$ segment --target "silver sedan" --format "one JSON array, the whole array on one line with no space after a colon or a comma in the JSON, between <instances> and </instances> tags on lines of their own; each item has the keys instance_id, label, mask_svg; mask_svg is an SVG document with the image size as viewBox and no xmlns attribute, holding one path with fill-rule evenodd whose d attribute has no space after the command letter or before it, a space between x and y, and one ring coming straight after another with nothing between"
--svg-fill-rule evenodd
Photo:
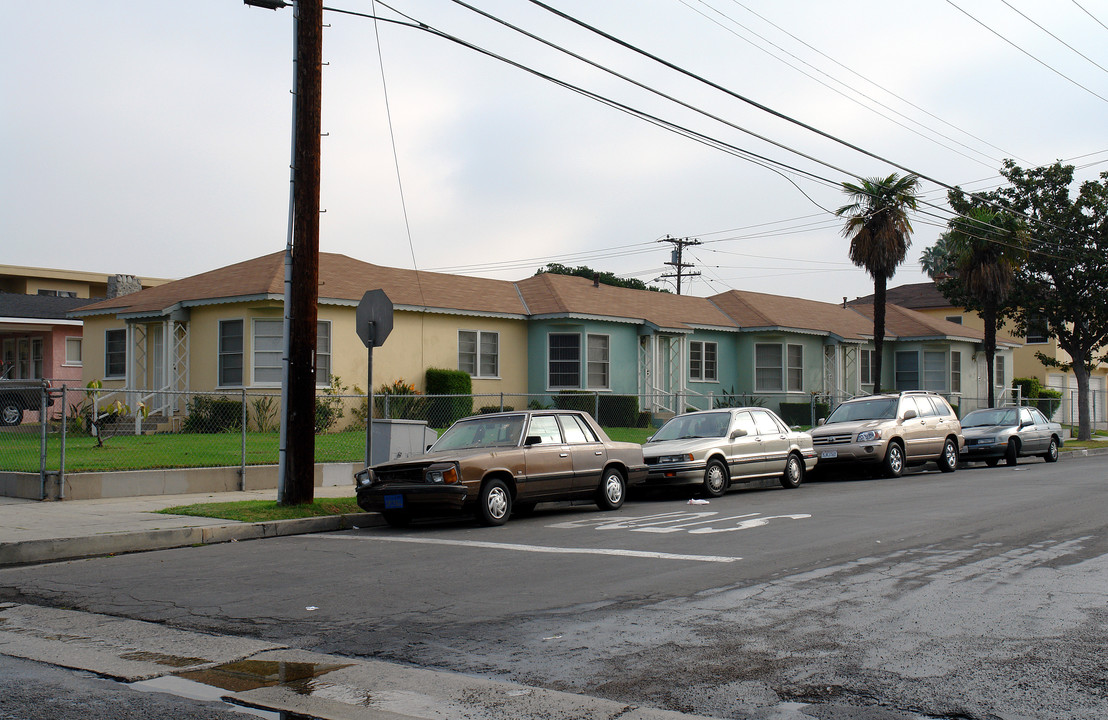
<instances>
[{"instance_id":1,"label":"silver sedan","mask_svg":"<svg viewBox=\"0 0 1108 720\"><path fill-rule=\"evenodd\" d=\"M1005 407L979 410L968 413L961 421L966 444L963 460L983 461L990 467L996 466L1002 458L1010 465L1016 465L1019 456L1040 456L1047 462L1056 462L1063 439L1061 424L1048 420L1037 408L1021 407Z\"/></svg>"},{"instance_id":2,"label":"silver sedan","mask_svg":"<svg viewBox=\"0 0 1108 720\"><path fill-rule=\"evenodd\" d=\"M790 430L773 411L758 407L742 407L690 413L674 417L643 445L648 485L679 484L699 484L706 495L719 498L729 487L766 487L780 482L783 487L794 488L800 485L806 472L814 468L817 460L810 434Z\"/></svg>"}]
</instances>

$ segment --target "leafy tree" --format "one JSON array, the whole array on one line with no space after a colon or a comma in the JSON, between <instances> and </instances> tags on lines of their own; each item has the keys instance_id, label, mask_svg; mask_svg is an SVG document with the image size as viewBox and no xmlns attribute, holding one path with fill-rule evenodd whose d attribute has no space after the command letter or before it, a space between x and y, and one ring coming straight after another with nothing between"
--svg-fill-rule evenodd
<instances>
[{"instance_id":1,"label":"leafy tree","mask_svg":"<svg viewBox=\"0 0 1108 720\"><path fill-rule=\"evenodd\" d=\"M543 268L538 269L535 274L549 273L582 277L592 280L598 278L601 284L640 290L646 290L660 292L671 292L667 289L648 285L643 281L633 278L623 278L606 271L598 271L586 266L569 267L558 263L549 263Z\"/></svg>"},{"instance_id":2,"label":"leafy tree","mask_svg":"<svg viewBox=\"0 0 1108 720\"><path fill-rule=\"evenodd\" d=\"M995 407L995 370L996 332L1001 319L1016 309L1009 303L1016 269L1023 259L1026 234L1023 224L1013 215L984 207L973 207L963 216L956 216L949 223L950 231L944 234L936 245L944 247L946 254L941 261L948 269L949 276L938 282L939 291L953 304L980 311L984 324L984 348L987 366L988 406Z\"/></svg>"},{"instance_id":3,"label":"leafy tree","mask_svg":"<svg viewBox=\"0 0 1108 720\"><path fill-rule=\"evenodd\" d=\"M874 280L874 393L880 392L885 321L887 283L906 256L912 230L907 211L917 208L919 181L917 176L910 174L903 177L893 172L889 177L863 179L860 185L844 182L842 190L854 201L836 210L836 216L848 217L842 234L850 240L849 257L856 266L865 268Z\"/></svg>"},{"instance_id":4,"label":"leafy tree","mask_svg":"<svg viewBox=\"0 0 1108 720\"><path fill-rule=\"evenodd\" d=\"M1025 327L1031 319L1044 318L1059 347L1069 355L1071 361L1063 362L1041 353L1036 355L1045 365L1073 372L1078 386L1078 439L1089 439L1091 435L1089 376L1093 368L1106 357L1102 354L1108 343L1108 172L1101 173L1099 179L1081 183L1076 199L1070 195L1074 180L1074 166L1059 163L1025 170L1007 159L1001 172L1010 184L997 190L973 196L951 193L951 206L961 214L991 202L1027 217L1030 236L1026 260L1016 271L1012 292L1017 321Z\"/></svg>"},{"instance_id":5,"label":"leafy tree","mask_svg":"<svg viewBox=\"0 0 1108 720\"><path fill-rule=\"evenodd\" d=\"M938 239L935 244L925 249L921 255L921 266L924 272L934 281L940 281L950 276L954 269L951 249L949 245L948 234L944 233Z\"/></svg>"}]
</instances>

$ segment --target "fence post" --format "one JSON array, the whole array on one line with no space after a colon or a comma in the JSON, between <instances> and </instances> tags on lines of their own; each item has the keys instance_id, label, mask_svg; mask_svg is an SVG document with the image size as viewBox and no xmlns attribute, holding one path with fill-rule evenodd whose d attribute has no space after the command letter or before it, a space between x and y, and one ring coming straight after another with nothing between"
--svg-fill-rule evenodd
<instances>
[{"instance_id":1,"label":"fence post","mask_svg":"<svg viewBox=\"0 0 1108 720\"><path fill-rule=\"evenodd\" d=\"M600 421L599 416L599 392L594 390L594 418L599 425Z\"/></svg>"},{"instance_id":2,"label":"fence post","mask_svg":"<svg viewBox=\"0 0 1108 720\"><path fill-rule=\"evenodd\" d=\"M390 419L390 407L391 393L384 396L384 419Z\"/></svg>"},{"instance_id":3,"label":"fence post","mask_svg":"<svg viewBox=\"0 0 1108 720\"><path fill-rule=\"evenodd\" d=\"M504 412L504 393L500 391L500 399L499 408L500 412Z\"/></svg>"},{"instance_id":4,"label":"fence post","mask_svg":"<svg viewBox=\"0 0 1108 720\"><path fill-rule=\"evenodd\" d=\"M65 466L66 438L67 424L68 415L67 408L67 386L63 384L61 392L62 411L60 453L60 459L58 476L59 500L64 500Z\"/></svg>"},{"instance_id":5,"label":"fence post","mask_svg":"<svg viewBox=\"0 0 1108 720\"><path fill-rule=\"evenodd\" d=\"M46 419L48 391L46 381L43 379L40 390L40 433L41 437L40 446L40 500L45 500L45 495L46 460L47 442L47 424Z\"/></svg>"},{"instance_id":6,"label":"fence post","mask_svg":"<svg viewBox=\"0 0 1108 720\"><path fill-rule=\"evenodd\" d=\"M245 388L241 388L241 432L240 475L240 490L246 491L246 479L245 475L246 469L246 447L247 411L247 400Z\"/></svg>"},{"instance_id":7,"label":"fence post","mask_svg":"<svg viewBox=\"0 0 1108 720\"><path fill-rule=\"evenodd\" d=\"M816 427L816 396L811 394L810 399L810 427Z\"/></svg>"}]
</instances>

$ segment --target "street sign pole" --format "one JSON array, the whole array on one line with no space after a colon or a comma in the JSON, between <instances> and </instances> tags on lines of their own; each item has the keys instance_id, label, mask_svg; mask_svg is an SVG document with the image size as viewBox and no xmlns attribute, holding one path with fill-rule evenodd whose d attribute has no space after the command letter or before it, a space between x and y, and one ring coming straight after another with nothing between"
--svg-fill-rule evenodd
<instances>
[{"instance_id":1,"label":"street sign pole","mask_svg":"<svg viewBox=\"0 0 1108 720\"><path fill-rule=\"evenodd\" d=\"M373 347L382 345L393 329L393 305L383 290L377 289L365 292L356 310L355 325L356 331L368 351L367 402L365 457L365 465L370 467L372 456L372 433L374 409L373 374Z\"/></svg>"},{"instance_id":2,"label":"street sign pole","mask_svg":"<svg viewBox=\"0 0 1108 720\"><path fill-rule=\"evenodd\" d=\"M374 411L373 366L373 342L368 342L367 347L368 359L367 363L368 367L367 386L367 407L365 453L365 467L371 466L372 448L372 426ZM374 322L370 321L369 324L368 337L374 338Z\"/></svg>"}]
</instances>

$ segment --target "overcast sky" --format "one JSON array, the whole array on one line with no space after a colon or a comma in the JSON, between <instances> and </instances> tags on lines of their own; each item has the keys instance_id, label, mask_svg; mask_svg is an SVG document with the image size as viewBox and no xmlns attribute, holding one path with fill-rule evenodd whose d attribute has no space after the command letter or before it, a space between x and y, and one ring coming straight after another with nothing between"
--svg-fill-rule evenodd
<instances>
[{"instance_id":1,"label":"overcast sky","mask_svg":"<svg viewBox=\"0 0 1108 720\"><path fill-rule=\"evenodd\" d=\"M421 23L633 109L821 178L763 166L663 128L425 31L336 12L325 12L321 249L384 265L511 279L524 279L545 263L584 264L651 282L671 269L665 236L699 238L684 259L703 275L685 284L686 293L706 295L735 288L832 301L872 293L872 279L849 263L840 221L829 212L845 203L839 182L911 170L943 183L977 189L995 187L1003 157L1027 166L1063 159L1081 167L1080 178L1108 169L1108 8L1102 0L835 0L547 0L558 9L728 91L711 87L555 16L526 0L469 0L480 9L642 83L647 90L575 60L448 0L393 0L391 6ZM284 249L286 239L292 106L293 11L248 8L236 0L62 2L40 0L6 5L0 54L1 236L5 264L179 278ZM914 220L913 248L891 285L922 281L918 254L937 238L948 213L927 206ZM328 0L329 7L396 19L403 17L369 0ZM776 117L734 96L742 96L878 156L871 157ZM945 190L925 180L925 198L945 208Z\"/></svg>"}]
</instances>

